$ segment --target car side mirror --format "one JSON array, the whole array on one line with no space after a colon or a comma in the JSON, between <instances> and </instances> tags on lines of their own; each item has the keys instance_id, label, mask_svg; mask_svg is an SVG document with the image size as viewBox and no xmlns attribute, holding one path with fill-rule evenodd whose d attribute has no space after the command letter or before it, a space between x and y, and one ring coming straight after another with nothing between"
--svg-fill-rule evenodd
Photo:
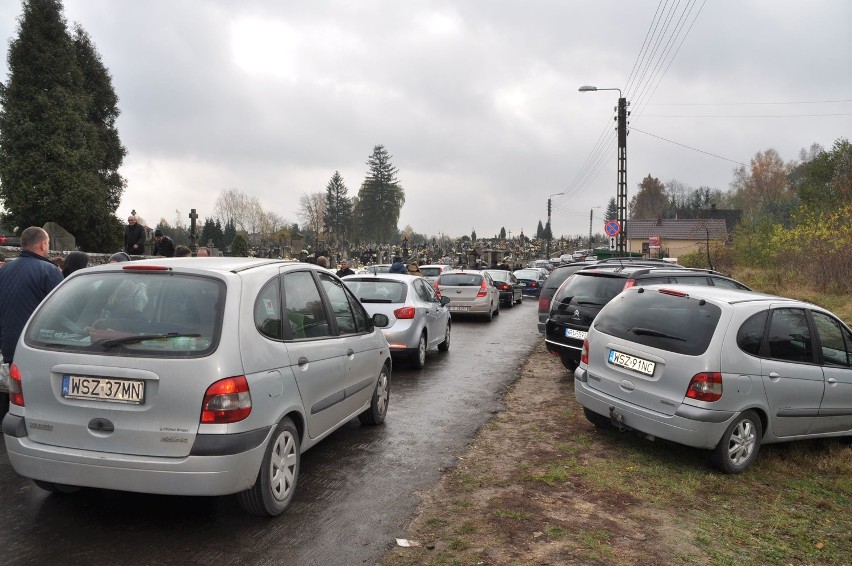
<instances>
[{"instance_id":1,"label":"car side mirror","mask_svg":"<svg viewBox=\"0 0 852 566\"><path fill-rule=\"evenodd\" d=\"M387 315L379 313L375 313L377 314L372 315L371 319L374 326L382 328L389 325L389 319Z\"/></svg>"},{"instance_id":2,"label":"car side mirror","mask_svg":"<svg viewBox=\"0 0 852 566\"><path fill-rule=\"evenodd\" d=\"M441 296L439 299L439 301L442 306L446 306L451 300L450 298L445 296Z\"/></svg>"}]
</instances>

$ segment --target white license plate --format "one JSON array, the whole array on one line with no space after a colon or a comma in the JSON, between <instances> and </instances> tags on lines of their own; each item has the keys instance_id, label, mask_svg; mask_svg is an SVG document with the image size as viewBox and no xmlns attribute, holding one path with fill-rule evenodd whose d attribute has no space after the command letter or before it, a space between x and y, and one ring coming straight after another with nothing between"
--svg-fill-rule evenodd
<instances>
[{"instance_id":1,"label":"white license plate","mask_svg":"<svg viewBox=\"0 0 852 566\"><path fill-rule=\"evenodd\" d=\"M569 328L565 328L565 337L572 338L580 340L586 340L588 332L573 329Z\"/></svg>"},{"instance_id":2,"label":"white license plate","mask_svg":"<svg viewBox=\"0 0 852 566\"><path fill-rule=\"evenodd\" d=\"M449 310L452 311L467 311L469 310L469 306L449 306Z\"/></svg>"},{"instance_id":3,"label":"white license plate","mask_svg":"<svg viewBox=\"0 0 852 566\"><path fill-rule=\"evenodd\" d=\"M656 363L613 350L610 350L608 361L612 364L648 375L653 375Z\"/></svg>"},{"instance_id":4,"label":"white license plate","mask_svg":"<svg viewBox=\"0 0 852 566\"><path fill-rule=\"evenodd\" d=\"M90 399L133 404L141 404L144 400L144 394L145 382L140 380L130 380L84 376L67 375L63 375L62 389L63 398L84 399Z\"/></svg>"}]
</instances>

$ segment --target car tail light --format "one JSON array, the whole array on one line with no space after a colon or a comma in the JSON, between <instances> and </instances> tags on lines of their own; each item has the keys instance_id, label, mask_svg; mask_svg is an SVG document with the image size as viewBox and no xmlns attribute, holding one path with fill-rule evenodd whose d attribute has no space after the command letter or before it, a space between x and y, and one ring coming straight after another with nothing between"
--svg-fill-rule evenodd
<instances>
[{"instance_id":1,"label":"car tail light","mask_svg":"<svg viewBox=\"0 0 852 566\"><path fill-rule=\"evenodd\" d=\"M628 289L635 286L636 284L636 280L632 278L628 278L626 282L623 289L624 290Z\"/></svg>"},{"instance_id":2,"label":"car tail light","mask_svg":"<svg viewBox=\"0 0 852 566\"><path fill-rule=\"evenodd\" d=\"M588 365L589 361L589 343L587 338L583 344L582 350L581 351L580 362L584 364Z\"/></svg>"},{"instance_id":3,"label":"car tail light","mask_svg":"<svg viewBox=\"0 0 852 566\"><path fill-rule=\"evenodd\" d=\"M510 289L509 285L504 283L502 283L498 285L497 288L502 291L509 291Z\"/></svg>"},{"instance_id":4,"label":"car tail light","mask_svg":"<svg viewBox=\"0 0 852 566\"><path fill-rule=\"evenodd\" d=\"M684 292L672 289L659 289L659 293L678 297L689 298L689 294Z\"/></svg>"},{"instance_id":5,"label":"car tail light","mask_svg":"<svg viewBox=\"0 0 852 566\"><path fill-rule=\"evenodd\" d=\"M534 281L530 281L529 284L530 287L537 287L539 286L538 282Z\"/></svg>"},{"instance_id":6,"label":"car tail light","mask_svg":"<svg viewBox=\"0 0 852 566\"><path fill-rule=\"evenodd\" d=\"M221 424L238 422L246 418L251 413L252 407L251 398L247 381L244 375L222 379L207 387L202 404L201 423Z\"/></svg>"},{"instance_id":7,"label":"car tail light","mask_svg":"<svg viewBox=\"0 0 852 566\"><path fill-rule=\"evenodd\" d=\"M695 399L701 401L714 402L721 398L723 390L721 373L713 372L702 372L693 376L687 389L686 396L688 398Z\"/></svg>"},{"instance_id":8,"label":"car tail light","mask_svg":"<svg viewBox=\"0 0 852 566\"><path fill-rule=\"evenodd\" d=\"M8 384L9 390L10 403L21 407L25 406L21 382L21 374L19 369L13 362L9 369L9 375L10 379Z\"/></svg>"},{"instance_id":9,"label":"car tail light","mask_svg":"<svg viewBox=\"0 0 852 566\"><path fill-rule=\"evenodd\" d=\"M441 292L439 286L438 280L436 279L433 285L434 291L435 291L437 296L440 297L441 297Z\"/></svg>"},{"instance_id":10,"label":"car tail light","mask_svg":"<svg viewBox=\"0 0 852 566\"><path fill-rule=\"evenodd\" d=\"M409 307L404 307L394 310L393 315L398 319L412 319L415 317L416 309L417 308L408 306Z\"/></svg>"},{"instance_id":11,"label":"car tail light","mask_svg":"<svg viewBox=\"0 0 852 566\"><path fill-rule=\"evenodd\" d=\"M487 284L484 278L483 277L480 289L475 297L480 298L487 296Z\"/></svg>"},{"instance_id":12,"label":"car tail light","mask_svg":"<svg viewBox=\"0 0 852 566\"><path fill-rule=\"evenodd\" d=\"M549 312L551 303L551 299L546 297L540 297L538 303L538 312Z\"/></svg>"}]
</instances>

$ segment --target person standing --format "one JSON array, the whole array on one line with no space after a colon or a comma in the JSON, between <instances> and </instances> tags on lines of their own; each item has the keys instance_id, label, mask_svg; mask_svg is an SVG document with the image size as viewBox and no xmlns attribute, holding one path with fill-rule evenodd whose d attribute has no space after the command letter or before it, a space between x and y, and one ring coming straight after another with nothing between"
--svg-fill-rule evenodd
<instances>
[{"instance_id":1,"label":"person standing","mask_svg":"<svg viewBox=\"0 0 852 566\"><path fill-rule=\"evenodd\" d=\"M209 251L207 247L199 247L196 252L196 257L210 257L210 255Z\"/></svg>"},{"instance_id":2,"label":"person standing","mask_svg":"<svg viewBox=\"0 0 852 566\"><path fill-rule=\"evenodd\" d=\"M145 231L144 227L138 224L136 216L132 215L128 217L128 224L125 229L125 236L124 240L125 248L125 252L131 255L144 255Z\"/></svg>"},{"instance_id":3,"label":"person standing","mask_svg":"<svg viewBox=\"0 0 852 566\"><path fill-rule=\"evenodd\" d=\"M49 243L49 236L45 230L33 225L22 232L20 241L21 251L19 258L5 266L0 272L0 349L2 353L2 366L0 378L4 387L8 387L8 367L12 362L17 342L28 319L41 302L63 279L62 272L48 259ZM4 392L0 398L0 411L5 412L8 404L8 394Z\"/></svg>"},{"instance_id":4,"label":"person standing","mask_svg":"<svg viewBox=\"0 0 852 566\"><path fill-rule=\"evenodd\" d=\"M339 277L343 277L349 275L353 275L356 273L349 267L349 263L347 259L342 259L340 263L340 269L335 273Z\"/></svg>"},{"instance_id":5,"label":"person standing","mask_svg":"<svg viewBox=\"0 0 852 566\"><path fill-rule=\"evenodd\" d=\"M153 255L155 256L174 257L175 251L175 245L172 239L164 235L160 229L156 229L154 232L155 242L153 249Z\"/></svg>"},{"instance_id":6,"label":"person standing","mask_svg":"<svg viewBox=\"0 0 852 566\"><path fill-rule=\"evenodd\" d=\"M397 256L393 258L393 261L388 273L393 273L408 274L408 270L402 260L402 258Z\"/></svg>"}]
</instances>

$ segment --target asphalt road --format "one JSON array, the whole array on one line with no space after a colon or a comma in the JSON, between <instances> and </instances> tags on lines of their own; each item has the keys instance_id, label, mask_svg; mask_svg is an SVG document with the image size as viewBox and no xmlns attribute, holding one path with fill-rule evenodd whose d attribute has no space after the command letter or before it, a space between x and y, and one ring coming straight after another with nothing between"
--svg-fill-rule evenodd
<instances>
[{"instance_id":1,"label":"asphalt road","mask_svg":"<svg viewBox=\"0 0 852 566\"><path fill-rule=\"evenodd\" d=\"M478 428L501 408L500 397L506 386L518 377L518 370L527 354L542 339L536 328L536 299L526 298L523 304L502 311L491 323L468 319L454 319L449 353L429 350L424 371L410 370L405 363L394 364L388 419L382 427L361 426L356 418L303 455L300 481L295 500L283 515L269 520L246 515L233 498L172 497L90 489L69 495L49 495L12 471L3 445L0 449L0 563L7 565L30 564L99 565L218 564L258 565L262 564L337 565L373 564L401 535L419 505L418 492L435 486L444 468L453 465Z\"/></svg>"}]
</instances>

